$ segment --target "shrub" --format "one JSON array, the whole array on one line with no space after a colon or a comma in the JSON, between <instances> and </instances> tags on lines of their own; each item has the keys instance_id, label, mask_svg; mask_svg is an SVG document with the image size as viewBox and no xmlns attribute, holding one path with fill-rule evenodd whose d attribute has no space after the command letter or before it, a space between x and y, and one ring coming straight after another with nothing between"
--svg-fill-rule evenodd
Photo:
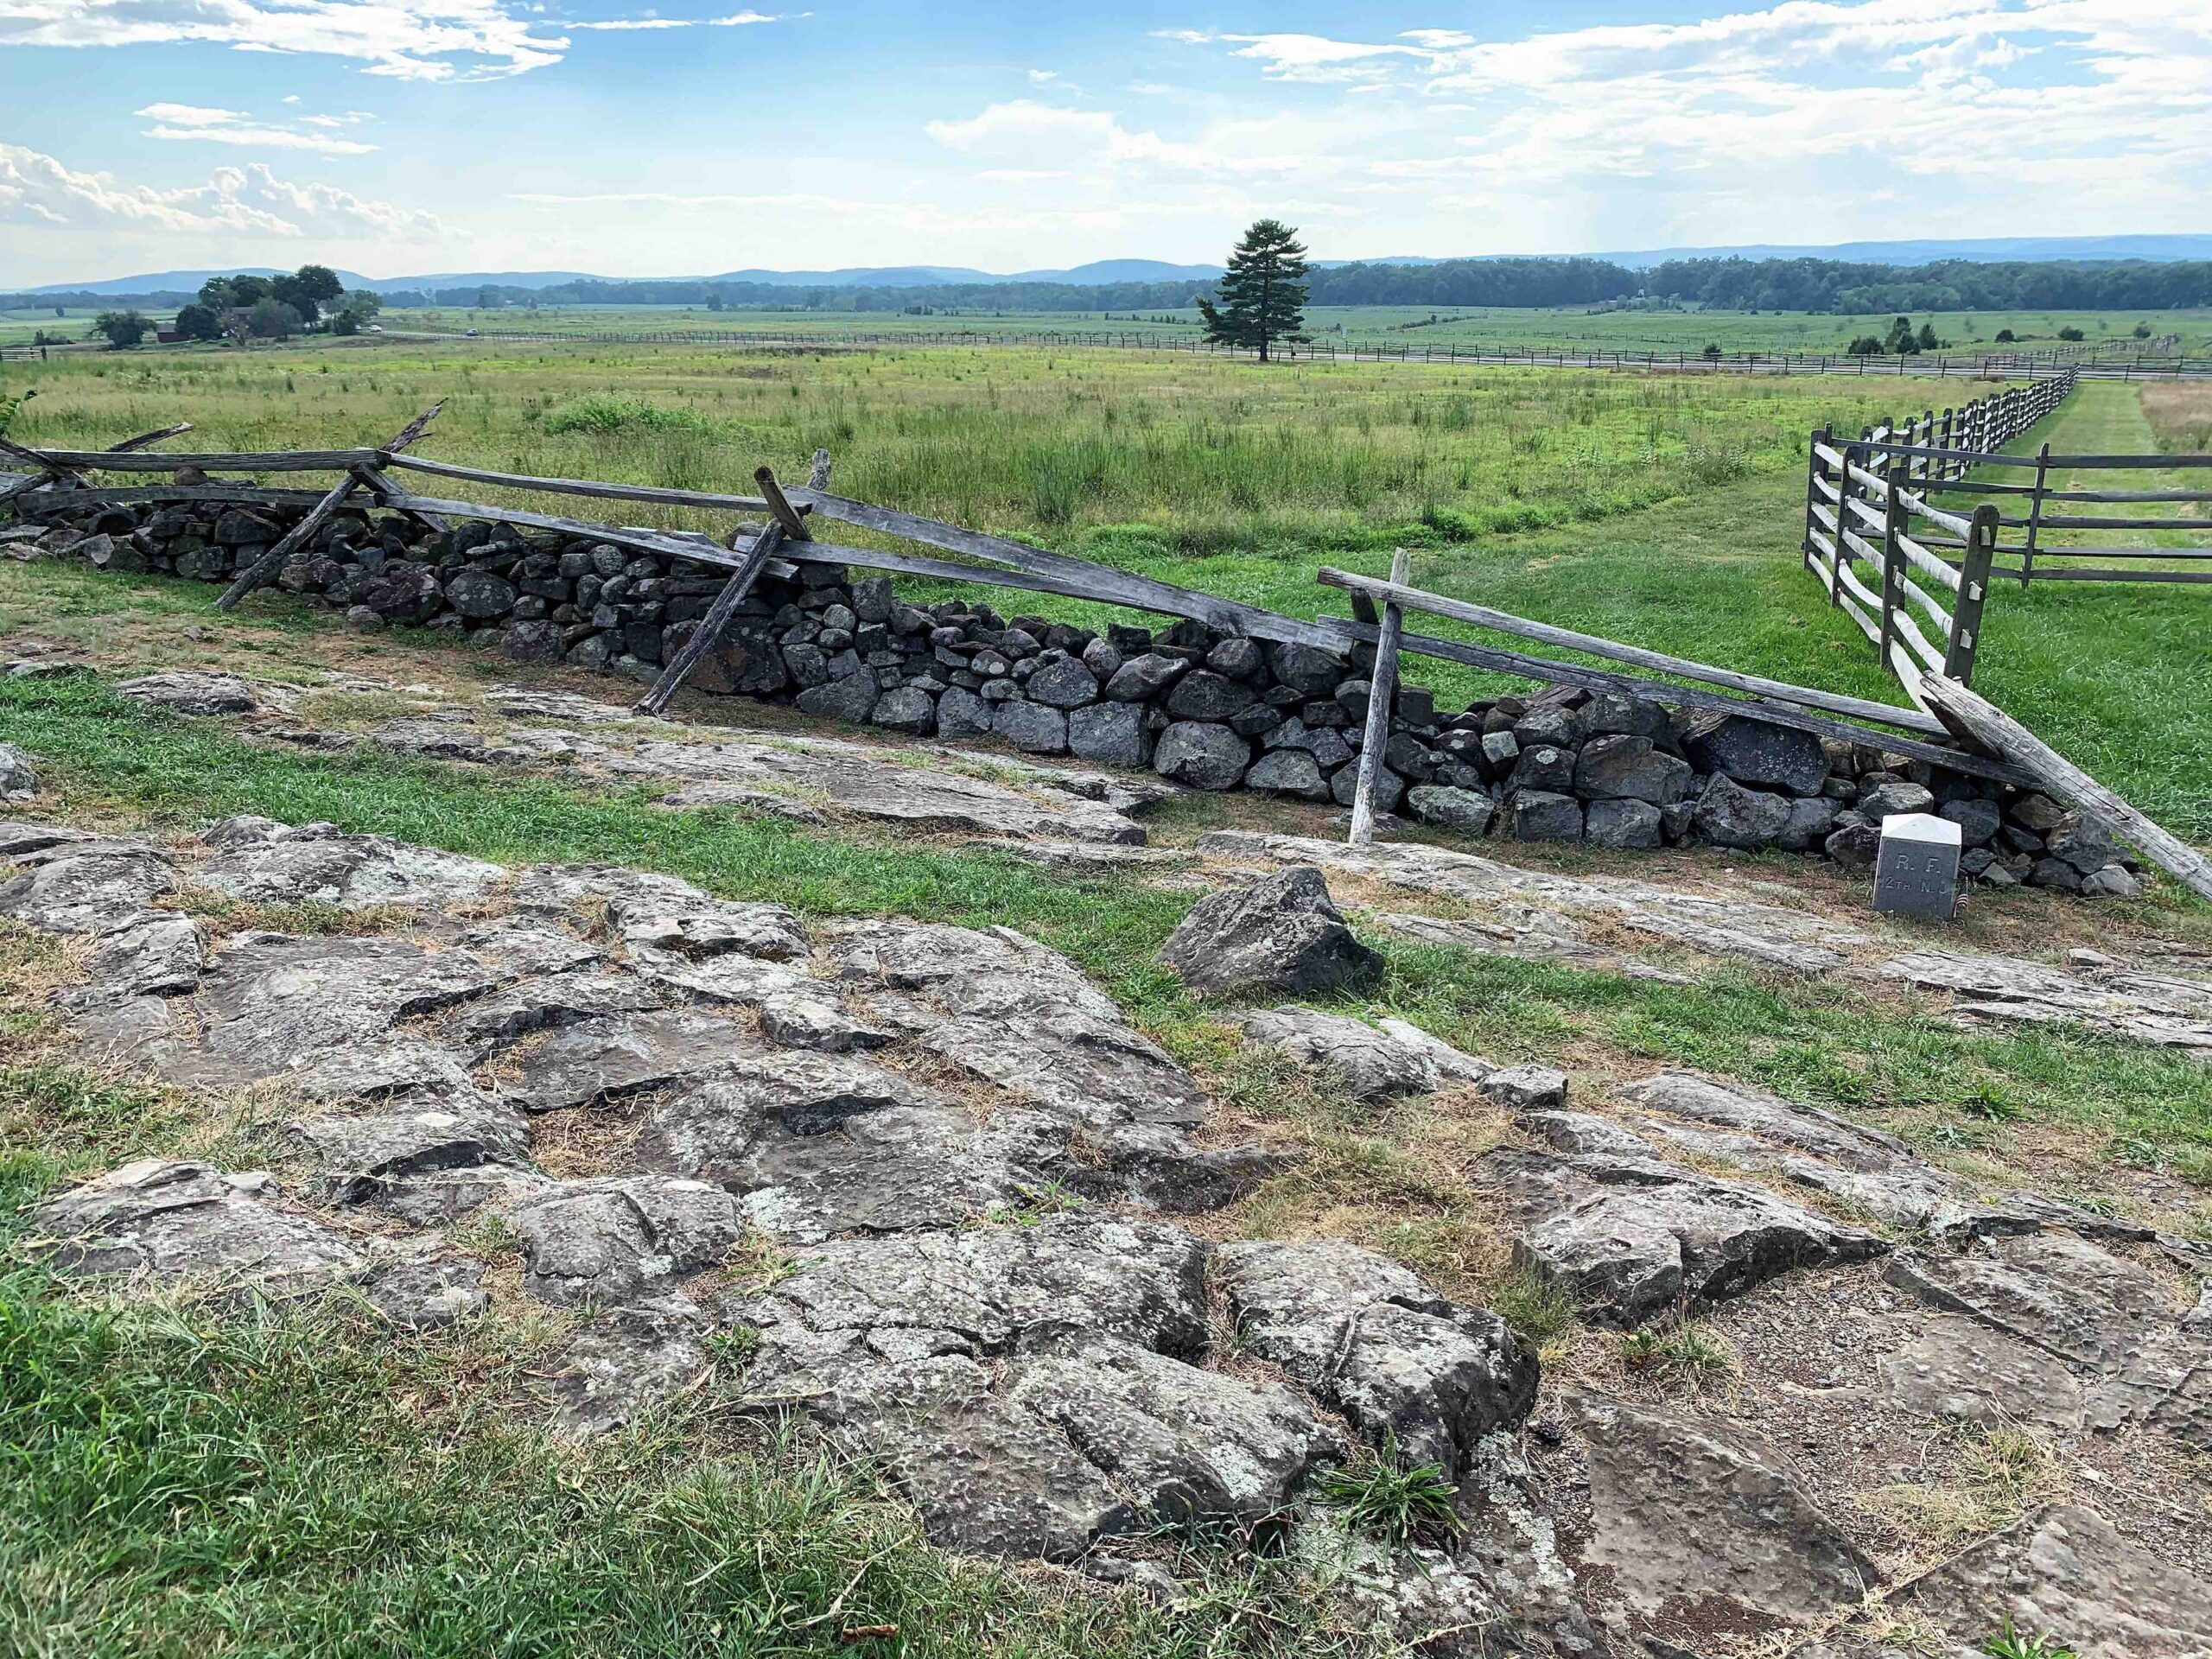
<instances>
[{"instance_id":1,"label":"shrub","mask_svg":"<svg viewBox=\"0 0 2212 1659\"><path fill-rule=\"evenodd\" d=\"M1452 1503L1458 1491L1435 1463L1406 1466L1393 1435L1387 1433L1376 1462L1364 1469L1334 1469L1323 1476L1319 1491L1325 1501L1343 1507L1349 1527L1400 1548L1414 1541L1447 1539L1460 1531L1461 1524Z\"/></svg>"}]
</instances>

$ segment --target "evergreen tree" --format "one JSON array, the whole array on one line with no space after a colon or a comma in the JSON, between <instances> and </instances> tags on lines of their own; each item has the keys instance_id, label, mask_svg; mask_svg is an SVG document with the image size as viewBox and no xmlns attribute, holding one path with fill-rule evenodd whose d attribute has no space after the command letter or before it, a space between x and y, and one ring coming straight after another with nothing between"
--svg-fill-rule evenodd
<instances>
[{"instance_id":1,"label":"evergreen tree","mask_svg":"<svg viewBox=\"0 0 2212 1659\"><path fill-rule=\"evenodd\" d=\"M1277 340L1304 341L1302 308L1307 295L1306 248L1296 241L1294 229L1273 219L1262 219L1251 226L1230 256L1215 298L1197 298L1209 340L1256 349L1262 361L1268 360Z\"/></svg>"}]
</instances>

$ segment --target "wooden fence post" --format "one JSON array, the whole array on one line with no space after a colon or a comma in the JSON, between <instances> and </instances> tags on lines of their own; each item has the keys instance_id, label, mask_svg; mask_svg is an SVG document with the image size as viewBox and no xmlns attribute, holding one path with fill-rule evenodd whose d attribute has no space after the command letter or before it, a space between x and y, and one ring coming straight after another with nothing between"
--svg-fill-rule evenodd
<instances>
[{"instance_id":1,"label":"wooden fence post","mask_svg":"<svg viewBox=\"0 0 2212 1659\"><path fill-rule=\"evenodd\" d=\"M2030 499L2029 513L2022 553L2019 582L2024 589L2032 579L2034 559L2038 542L2051 447L2046 441L2039 448L2035 480Z\"/></svg>"},{"instance_id":2,"label":"wooden fence post","mask_svg":"<svg viewBox=\"0 0 2212 1659\"><path fill-rule=\"evenodd\" d=\"M1370 671L1369 700L1356 789L1351 810L1349 841L1351 845L1366 845L1373 840L1374 798L1389 734L1402 621L1402 609L1394 600L1383 605L1374 665ZM1394 586L1406 586L1409 574L1409 554L1402 547L1394 551L1389 578Z\"/></svg>"},{"instance_id":3,"label":"wooden fence post","mask_svg":"<svg viewBox=\"0 0 2212 1659\"><path fill-rule=\"evenodd\" d=\"M1906 482L1900 460L1892 451L1884 472L1885 486L1885 516L1882 548L1880 632L1877 649L1884 669L1890 669L1898 638L1894 618L1901 594L1899 582L1902 563L1899 538L1905 527L1903 499Z\"/></svg>"},{"instance_id":4,"label":"wooden fence post","mask_svg":"<svg viewBox=\"0 0 2212 1659\"><path fill-rule=\"evenodd\" d=\"M1971 683L1999 517L1997 507L1984 504L1972 513L1962 556L1958 592L1953 607L1952 625L1945 649L1944 674L1963 685Z\"/></svg>"}]
</instances>

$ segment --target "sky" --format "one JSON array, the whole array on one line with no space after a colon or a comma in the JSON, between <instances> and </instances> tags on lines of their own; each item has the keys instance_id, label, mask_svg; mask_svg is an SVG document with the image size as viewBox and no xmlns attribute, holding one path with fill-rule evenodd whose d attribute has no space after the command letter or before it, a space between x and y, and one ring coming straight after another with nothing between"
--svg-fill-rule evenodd
<instances>
[{"instance_id":1,"label":"sky","mask_svg":"<svg viewBox=\"0 0 2212 1659\"><path fill-rule=\"evenodd\" d=\"M734 9L725 0L0 0L0 286L87 280L168 269L321 262L375 275L556 269L632 276L923 264L1011 271L1128 257L1215 263L1254 217L1292 222L1318 257L1575 251L1735 244L2212 230L2212 0L1799 0L1735 11L1709 3L1231 3L1179 0L1125 7L813 0L785 10Z\"/></svg>"}]
</instances>

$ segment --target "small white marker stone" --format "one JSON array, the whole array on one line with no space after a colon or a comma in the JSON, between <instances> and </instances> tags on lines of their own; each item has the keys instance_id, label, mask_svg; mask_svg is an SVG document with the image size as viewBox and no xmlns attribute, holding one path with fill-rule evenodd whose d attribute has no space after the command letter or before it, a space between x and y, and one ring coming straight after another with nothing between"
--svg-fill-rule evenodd
<instances>
[{"instance_id":1,"label":"small white marker stone","mask_svg":"<svg viewBox=\"0 0 2212 1659\"><path fill-rule=\"evenodd\" d=\"M1873 906L1876 911L1949 920L1956 908L1962 841L1960 824L1927 813L1892 814L1883 819L1876 869Z\"/></svg>"}]
</instances>

